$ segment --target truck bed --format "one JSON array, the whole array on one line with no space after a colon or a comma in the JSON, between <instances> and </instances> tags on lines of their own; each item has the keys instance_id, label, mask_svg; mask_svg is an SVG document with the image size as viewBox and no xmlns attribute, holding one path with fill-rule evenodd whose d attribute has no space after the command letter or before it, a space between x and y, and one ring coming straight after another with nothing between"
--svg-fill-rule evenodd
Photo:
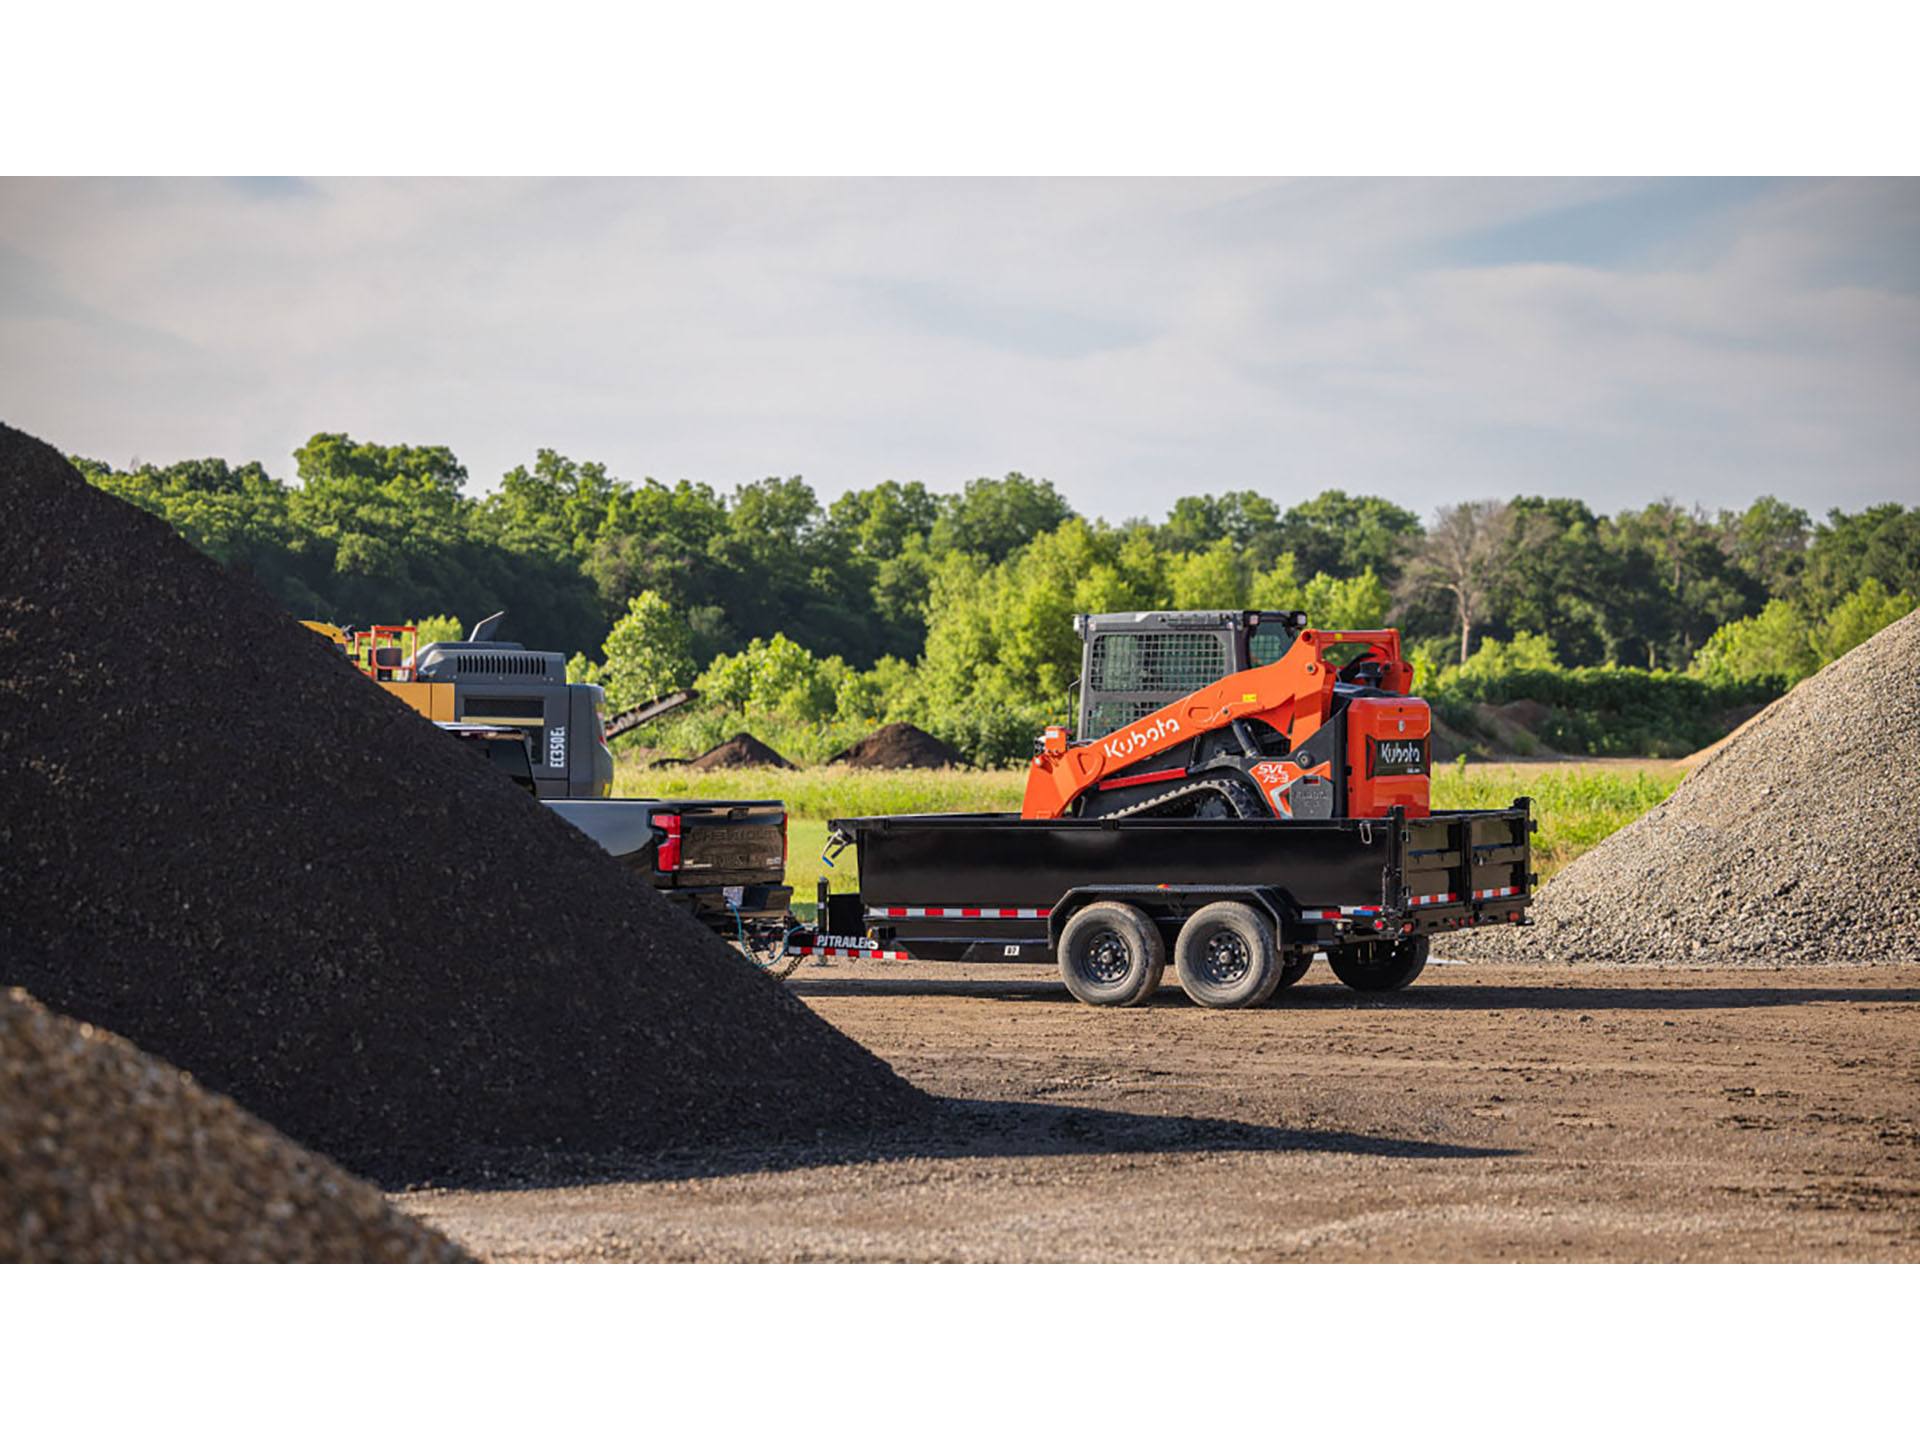
<instances>
[{"instance_id":1,"label":"truck bed","mask_svg":"<svg viewBox=\"0 0 1920 1440\"><path fill-rule=\"evenodd\" d=\"M1170 919L1227 889L1255 891L1277 920L1284 943L1303 950L1381 936L1427 935L1468 926L1521 921L1532 896L1530 804L1521 798L1509 809L1318 821L1123 818L1031 821L1009 814L869 816L833 820L831 832L858 847L863 927L879 941L927 959L1044 959L1065 908L1095 895L1128 899ZM836 909L830 928L845 931L855 916Z\"/></svg>"},{"instance_id":2,"label":"truck bed","mask_svg":"<svg viewBox=\"0 0 1920 1440\"><path fill-rule=\"evenodd\" d=\"M781 800L664 800L634 799L548 799L541 802L643 877L668 900L731 939L743 922L782 922L790 910L791 890L785 882L786 816Z\"/></svg>"}]
</instances>

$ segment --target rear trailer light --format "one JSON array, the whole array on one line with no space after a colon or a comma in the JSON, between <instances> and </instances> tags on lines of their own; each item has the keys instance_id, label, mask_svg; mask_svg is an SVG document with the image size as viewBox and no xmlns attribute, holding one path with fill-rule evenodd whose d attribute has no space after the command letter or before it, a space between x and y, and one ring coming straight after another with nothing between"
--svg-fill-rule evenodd
<instances>
[{"instance_id":1,"label":"rear trailer light","mask_svg":"<svg viewBox=\"0 0 1920 1440\"><path fill-rule=\"evenodd\" d=\"M663 835L657 845L655 855L655 869L660 872L676 872L681 865L681 831L682 817L676 814L657 816L650 820L651 827Z\"/></svg>"}]
</instances>

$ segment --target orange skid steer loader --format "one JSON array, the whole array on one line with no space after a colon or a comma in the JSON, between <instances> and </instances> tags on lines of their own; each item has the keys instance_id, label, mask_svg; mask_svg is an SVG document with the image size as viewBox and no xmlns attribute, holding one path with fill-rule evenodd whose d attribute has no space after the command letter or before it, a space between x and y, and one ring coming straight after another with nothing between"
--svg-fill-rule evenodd
<instances>
[{"instance_id":1,"label":"orange skid steer loader","mask_svg":"<svg viewBox=\"0 0 1920 1440\"><path fill-rule=\"evenodd\" d=\"M1084 643L1078 737L1049 726L1031 765L1022 813L1028 820L1128 816L1305 820L1384 816L1397 806L1412 817L1429 814L1429 711L1426 702L1410 695L1412 675L1395 630L1316 630L1297 612L1227 611L1087 615L1076 619Z\"/></svg>"}]
</instances>

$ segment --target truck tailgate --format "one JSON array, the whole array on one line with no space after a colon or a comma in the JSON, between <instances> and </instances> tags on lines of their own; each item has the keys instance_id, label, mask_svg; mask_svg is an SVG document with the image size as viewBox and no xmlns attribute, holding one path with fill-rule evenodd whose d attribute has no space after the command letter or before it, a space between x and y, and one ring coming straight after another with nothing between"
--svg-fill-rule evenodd
<instances>
[{"instance_id":1,"label":"truck tailgate","mask_svg":"<svg viewBox=\"0 0 1920 1440\"><path fill-rule=\"evenodd\" d=\"M632 868L648 873L660 888L778 883L783 878L786 844L783 803L776 801L665 801L646 799L549 799L541 802Z\"/></svg>"},{"instance_id":2,"label":"truck tailgate","mask_svg":"<svg viewBox=\"0 0 1920 1440\"><path fill-rule=\"evenodd\" d=\"M777 920L787 915L792 893L784 880L786 838L784 805L778 800L732 801L629 799L549 799L541 802L643 878L659 894L730 937L739 932L742 921Z\"/></svg>"},{"instance_id":3,"label":"truck tailgate","mask_svg":"<svg viewBox=\"0 0 1920 1440\"><path fill-rule=\"evenodd\" d=\"M778 801L721 802L688 802L672 802L681 819L681 872L694 884L733 884L761 882L784 874L786 843L783 806Z\"/></svg>"}]
</instances>

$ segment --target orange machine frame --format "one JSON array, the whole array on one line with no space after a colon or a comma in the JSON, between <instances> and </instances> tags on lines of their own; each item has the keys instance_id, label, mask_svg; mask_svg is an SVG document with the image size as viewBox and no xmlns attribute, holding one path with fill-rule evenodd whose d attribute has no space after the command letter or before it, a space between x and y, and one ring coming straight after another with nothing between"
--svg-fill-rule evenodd
<instances>
[{"instance_id":1,"label":"orange machine frame","mask_svg":"<svg viewBox=\"0 0 1920 1440\"><path fill-rule=\"evenodd\" d=\"M1031 766L1022 809L1023 819L1055 819L1064 815L1077 797L1108 775L1207 732L1227 727L1237 720L1259 720L1282 732L1294 749L1327 722L1332 713L1337 669L1324 658L1329 646L1365 642L1385 671L1376 687L1402 696L1411 693L1412 667L1403 660L1398 630L1308 630L1302 631L1283 656L1269 664L1236 673L1095 740L1073 746L1064 727L1048 727Z\"/></svg>"}]
</instances>

